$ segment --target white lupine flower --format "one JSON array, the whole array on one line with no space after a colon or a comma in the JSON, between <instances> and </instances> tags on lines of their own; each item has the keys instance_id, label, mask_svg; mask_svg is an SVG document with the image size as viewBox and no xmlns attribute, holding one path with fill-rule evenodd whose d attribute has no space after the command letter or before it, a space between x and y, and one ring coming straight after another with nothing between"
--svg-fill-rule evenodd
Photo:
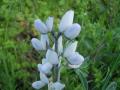
<instances>
[{"instance_id":1,"label":"white lupine flower","mask_svg":"<svg viewBox=\"0 0 120 90\"><path fill-rule=\"evenodd\" d=\"M45 86L45 83L41 81L36 81L32 83L32 87L36 89L39 89Z\"/></svg>"},{"instance_id":2,"label":"white lupine flower","mask_svg":"<svg viewBox=\"0 0 120 90\"><path fill-rule=\"evenodd\" d=\"M76 23L74 24L65 31L64 34L67 38L72 39L76 38L79 34L81 30L81 26L78 24Z\"/></svg>"},{"instance_id":3,"label":"white lupine flower","mask_svg":"<svg viewBox=\"0 0 120 90\"><path fill-rule=\"evenodd\" d=\"M44 64L38 64L38 69L41 73L42 72L46 74L49 74L50 73L52 68L52 64L48 62Z\"/></svg>"},{"instance_id":4,"label":"white lupine flower","mask_svg":"<svg viewBox=\"0 0 120 90\"><path fill-rule=\"evenodd\" d=\"M64 31L73 24L74 12L75 11L70 10L66 12L62 18L59 25L59 31L62 32Z\"/></svg>"},{"instance_id":5,"label":"white lupine flower","mask_svg":"<svg viewBox=\"0 0 120 90\"><path fill-rule=\"evenodd\" d=\"M59 62L57 53L55 51L48 49L46 55L46 59L52 64L58 64Z\"/></svg>"},{"instance_id":6,"label":"white lupine flower","mask_svg":"<svg viewBox=\"0 0 120 90\"><path fill-rule=\"evenodd\" d=\"M41 41L35 38L32 38L31 42L33 47L35 48L35 50L39 51L40 50L44 50L43 46L42 45Z\"/></svg>"},{"instance_id":7,"label":"white lupine flower","mask_svg":"<svg viewBox=\"0 0 120 90\"><path fill-rule=\"evenodd\" d=\"M51 87L52 87L53 90L64 90L62 89L66 86L65 85L59 82L54 82L56 83L53 83Z\"/></svg>"},{"instance_id":8,"label":"white lupine flower","mask_svg":"<svg viewBox=\"0 0 120 90\"><path fill-rule=\"evenodd\" d=\"M66 58L67 58L69 68L79 68L83 62L84 61L84 57L77 52L76 53L77 43L79 42L72 40L74 39L78 36L81 30L81 26L79 24L75 23L73 25L74 11L70 10L66 12L62 18L59 25L59 32L57 33L53 31L53 24L54 18L52 17L48 17L48 18L44 24L40 19L35 20L34 25L37 30L41 33L42 33L41 36L40 40L33 38L31 41L32 45L37 51L42 50L47 50L46 55L46 57L42 59L42 64L38 64L38 69L40 73L40 81L33 82L32 87L36 89L40 89L46 85L47 83L48 85L48 89L53 90L63 90L65 86L65 85L57 81L60 81L60 68L62 64L61 61L62 56ZM52 32L49 34L53 35L54 42L53 49L50 48L49 41L48 32ZM64 36L70 40L71 40L69 44L68 42L65 48L63 52L63 47L62 36L64 33ZM59 73L58 74L57 76L53 74L54 75L50 74L52 73L52 68L55 69L55 73ZM55 77L54 78L50 78L46 76L51 75L51 77ZM55 48L56 44L57 41L57 48ZM55 49L57 49L57 53L56 51ZM54 83L52 82L55 81Z\"/></svg>"},{"instance_id":9,"label":"white lupine flower","mask_svg":"<svg viewBox=\"0 0 120 90\"><path fill-rule=\"evenodd\" d=\"M43 34L41 35L41 39L42 47L46 50L47 49L47 45L49 45L49 39L47 34Z\"/></svg>"},{"instance_id":10,"label":"white lupine flower","mask_svg":"<svg viewBox=\"0 0 120 90\"><path fill-rule=\"evenodd\" d=\"M48 19L46 21L46 25L48 29L48 31L52 32L50 31L52 31L54 18L52 17L48 17Z\"/></svg>"},{"instance_id":11,"label":"white lupine flower","mask_svg":"<svg viewBox=\"0 0 120 90\"><path fill-rule=\"evenodd\" d=\"M65 49L64 52L64 57L68 57L71 53L76 51L77 45L78 42L76 41L69 43Z\"/></svg>"},{"instance_id":12,"label":"white lupine flower","mask_svg":"<svg viewBox=\"0 0 120 90\"><path fill-rule=\"evenodd\" d=\"M77 52L73 52L73 54L72 52L68 58L67 56L68 62L72 65L81 65L83 63L84 59L84 57Z\"/></svg>"},{"instance_id":13,"label":"white lupine flower","mask_svg":"<svg viewBox=\"0 0 120 90\"><path fill-rule=\"evenodd\" d=\"M35 19L34 25L37 30L41 33L47 33L48 31L48 29L44 23L39 19L37 19L36 21Z\"/></svg>"},{"instance_id":14,"label":"white lupine flower","mask_svg":"<svg viewBox=\"0 0 120 90\"><path fill-rule=\"evenodd\" d=\"M42 72L40 72L40 77L41 81L47 84L49 83L49 80L46 75Z\"/></svg>"}]
</instances>

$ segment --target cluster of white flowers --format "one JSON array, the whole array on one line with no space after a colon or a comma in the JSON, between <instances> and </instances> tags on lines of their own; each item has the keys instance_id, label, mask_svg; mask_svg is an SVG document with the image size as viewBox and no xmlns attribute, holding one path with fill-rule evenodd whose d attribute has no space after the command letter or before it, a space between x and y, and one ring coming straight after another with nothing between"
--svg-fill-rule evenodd
<instances>
[{"instance_id":1,"label":"cluster of white flowers","mask_svg":"<svg viewBox=\"0 0 120 90\"><path fill-rule=\"evenodd\" d=\"M32 87L36 89L39 89L43 87L48 84L48 87L50 84L50 90L64 90L62 89L66 86L60 82L60 69L62 57L66 58L67 62L68 62L68 66L71 68L76 68L80 67L80 66L83 62L84 61L84 57L77 52L76 51L77 44L78 42L74 40L79 34L81 30L81 26L77 23L73 23L74 13L74 11L70 10L65 13L65 14L62 18L59 25L59 31L57 34L53 29L53 23L54 19L53 17L49 17L44 24L40 19L35 20L34 25L37 30L37 31L41 33L40 39L34 38L31 41L32 45L37 51L46 50L46 54L45 58L42 59L42 64L38 64L38 69L40 73L40 80L38 81L33 82ZM53 36L54 42L53 46L54 47L50 48L50 44L49 40L48 33ZM69 43L64 47L63 46L62 35L69 39ZM48 75L50 76L50 75L56 80L51 81L49 80ZM56 72L57 78L56 76L52 76L53 70L55 74Z\"/></svg>"}]
</instances>

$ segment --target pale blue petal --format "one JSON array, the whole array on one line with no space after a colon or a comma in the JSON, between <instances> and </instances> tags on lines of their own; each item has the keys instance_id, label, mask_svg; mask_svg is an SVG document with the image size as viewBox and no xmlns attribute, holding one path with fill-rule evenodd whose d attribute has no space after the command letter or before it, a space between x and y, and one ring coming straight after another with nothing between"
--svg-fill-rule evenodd
<instances>
[{"instance_id":1,"label":"pale blue petal","mask_svg":"<svg viewBox=\"0 0 120 90\"><path fill-rule=\"evenodd\" d=\"M47 84L49 83L49 80L46 75L42 72L40 72L40 77L41 81Z\"/></svg>"},{"instance_id":2,"label":"pale blue petal","mask_svg":"<svg viewBox=\"0 0 120 90\"><path fill-rule=\"evenodd\" d=\"M41 35L41 39L42 47L46 50L47 49L47 45L49 45L49 39L47 34L43 34Z\"/></svg>"},{"instance_id":3,"label":"pale blue petal","mask_svg":"<svg viewBox=\"0 0 120 90\"><path fill-rule=\"evenodd\" d=\"M66 12L62 18L59 25L59 31L62 32L64 31L73 24L74 12L73 10L70 10Z\"/></svg>"},{"instance_id":4,"label":"pale blue petal","mask_svg":"<svg viewBox=\"0 0 120 90\"><path fill-rule=\"evenodd\" d=\"M32 87L36 89L39 89L45 86L45 83L41 81L37 81L32 83Z\"/></svg>"},{"instance_id":5,"label":"pale blue petal","mask_svg":"<svg viewBox=\"0 0 120 90\"><path fill-rule=\"evenodd\" d=\"M78 24L76 23L74 24L65 31L64 34L67 38L72 39L76 38L79 34L81 30L81 26Z\"/></svg>"},{"instance_id":6,"label":"pale blue petal","mask_svg":"<svg viewBox=\"0 0 120 90\"><path fill-rule=\"evenodd\" d=\"M41 33L47 33L48 31L48 30L45 24L39 19L37 19L36 21L35 19L34 25L37 30Z\"/></svg>"},{"instance_id":7,"label":"pale blue petal","mask_svg":"<svg viewBox=\"0 0 120 90\"><path fill-rule=\"evenodd\" d=\"M58 64L59 63L58 58L58 56L56 52L52 50L48 49L46 55L46 59L52 64Z\"/></svg>"},{"instance_id":8,"label":"pale blue petal","mask_svg":"<svg viewBox=\"0 0 120 90\"><path fill-rule=\"evenodd\" d=\"M77 47L77 43L79 42L75 41L70 43L69 43L65 49L64 52L64 57L68 57L73 51L74 53Z\"/></svg>"},{"instance_id":9,"label":"pale blue petal","mask_svg":"<svg viewBox=\"0 0 120 90\"><path fill-rule=\"evenodd\" d=\"M54 18L52 17L48 17L48 19L46 21L46 25L48 29L48 31L50 31L51 32L53 28L53 24Z\"/></svg>"},{"instance_id":10,"label":"pale blue petal","mask_svg":"<svg viewBox=\"0 0 120 90\"><path fill-rule=\"evenodd\" d=\"M72 52L74 53L70 53L72 54L68 57L67 58L70 64L75 65L81 65L83 63L84 59L84 57L77 52Z\"/></svg>"},{"instance_id":11,"label":"pale blue petal","mask_svg":"<svg viewBox=\"0 0 120 90\"><path fill-rule=\"evenodd\" d=\"M40 51L38 50L43 50L42 44L41 44L40 40L36 39L37 38L32 38L31 42L33 47L36 49L34 50Z\"/></svg>"},{"instance_id":12,"label":"pale blue petal","mask_svg":"<svg viewBox=\"0 0 120 90\"><path fill-rule=\"evenodd\" d=\"M52 64L48 62L44 64L38 64L38 69L39 71L44 73L45 74L49 74L50 73L52 68Z\"/></svg>"}]
</instances>

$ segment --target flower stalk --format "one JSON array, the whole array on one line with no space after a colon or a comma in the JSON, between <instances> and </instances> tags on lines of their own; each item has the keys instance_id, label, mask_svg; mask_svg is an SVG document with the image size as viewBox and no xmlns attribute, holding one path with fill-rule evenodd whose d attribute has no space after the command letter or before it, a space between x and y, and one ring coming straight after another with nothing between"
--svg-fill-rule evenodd
<instances>
[{"instance_id":1,"label":"flower stalk","mask_svg":"<svg viewBox=\"0 0 120 90\"><path fill-rule=\"evenodd\" d=\"M60 70L61 60L59 55L58 57L59 63L58 64L54 66L54 70L53 81L60 81ZM59 33L58 34L55 38L54 36L55 43L54 41L55 45L55 51L58 55L58 41L59 37L63 34Z\"/></svg>"},{"instance_id":2,"label":"flower stalk","mask_svg":"<svg viewBox=\"0 0 120 90\"><path fill-rule=\"evenodd\" d=\"M80 66L83 62L84 61L84 57L77 52L76 51L77 45L77 41L74 40L79 34L81 30L81 28L79 24L75 23L73 23L74 11L70 10L69 11L65 13L65 14L62 18L59 25L59 31L57 32L56 33L53 29L53 17L48 17L48 18L45 23L43 22L39 19L35 20L34 25L37 30L37 31L41 33L40 40L36 38L33 38L31 41L32 45L35 49L35 50L39 51L46 50L46 53L45 58L42 59L42 64L38 64L38 69L40 73L40 80L32 83L32 87L36 89L40 89L45 86L48 85L48 90L63 90L65 86L60 80L61 76L61 72L62 60L63 57L67 59L68 65L65 65L72 68L76 68L80 67ZM54 43L52 49L50 46L49 37L48 33L50 33L50 35L52 35ZM70 41L64 48L63 45L63 40L62 38L63 36L69 40ZM52 76L52 80L50 80L51 78ZM50 78L47 77L50 76Z\"/></svg>"},{"instance_id":3,"label":"flower stalk","mask_svg":"<svg viewBox=\"0 0 120 90\"><path fill-rule=\"evenodd\" d=\"M56 65L54 65L54 69L53 70L54 74L53 77L53 81L56 81L57 80L58 72L58 64ZM59 38L55 37L55 51L58 55L58 39Z\"/></svg>"}]
</instances>

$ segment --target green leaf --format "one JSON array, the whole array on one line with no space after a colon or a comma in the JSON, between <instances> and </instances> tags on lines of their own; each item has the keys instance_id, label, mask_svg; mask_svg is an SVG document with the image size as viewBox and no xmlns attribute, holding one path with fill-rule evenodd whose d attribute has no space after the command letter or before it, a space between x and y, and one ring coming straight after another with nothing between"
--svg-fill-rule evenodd
<instances>
[{"instance_id":1,"label":"green leaf","mask_svg":"<svg viewBox=\"0 0 120 90\"><path fill-rule=\"evenodd\" d=\"M104 85L102 86L102 90L106 90L105 89L107 86L110 80L112 75L111 74L109 69L109 67L106 75L102 82Z\"/></svg>"},{"instance_id":2,"label":"green leaf","mask_svg":"<svg viewBox=\"0 0 120 90\"><path fill-rule=\"evenodd\" d=\"M84 90L88 90L88 86L87 79L85 77L85 73L83 71L76 69L78 70L75 70L76 73L79 77L81 81L82 87L83 85Z\"/></svg>"},{"instance_id":3,"label":"green leaf","mask_svg":"<svg viewBox=\"0 0 120 90\"><path fill-rule=\"evenodd\" d=\"M116 90L117 87L117 83L116 82L112 82L107 86L106 90Z\"/></svg>"}]
</instances>

